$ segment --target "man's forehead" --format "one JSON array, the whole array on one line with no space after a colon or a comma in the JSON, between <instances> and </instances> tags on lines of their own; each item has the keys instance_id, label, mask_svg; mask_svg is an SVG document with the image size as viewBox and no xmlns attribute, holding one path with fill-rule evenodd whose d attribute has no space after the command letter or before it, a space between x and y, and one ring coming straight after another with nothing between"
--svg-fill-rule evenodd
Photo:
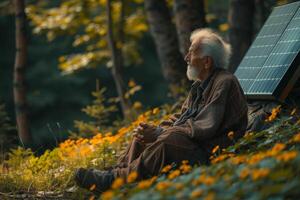
<instances>
[{"instance_id":1,"label":"man's forehead","mask_svg":"<svg viewBox=\"0 0 300 200\"><path fill-rule=\"evenodd\" d=\"M200 46L199 43L200 45L200 40L193 40L190 46L189 50L192 51L198 51Z\"/></svg>"}]
</instances>

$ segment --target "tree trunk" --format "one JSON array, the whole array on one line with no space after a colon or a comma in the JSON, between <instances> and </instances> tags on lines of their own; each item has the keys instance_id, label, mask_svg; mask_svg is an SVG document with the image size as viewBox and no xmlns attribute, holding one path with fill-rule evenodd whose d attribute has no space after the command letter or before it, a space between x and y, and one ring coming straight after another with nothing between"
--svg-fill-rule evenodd
<instances>
[{"instance_id":1,"label":"tree trunk","mask_svg":"<svg viewBox=\"0 0 300 200\"><path fill-rule=\"evenodd\" d=\"M172 23L170 13L165 0L145 0L145 7L146 13L152 36L154 40L156 48L161 64L164 77L169 82L171 86L180 84L180 80L186 80L186 64L179 50L178 40L177 38L175 25Z\"/></svg>"},{"instance_id":2,"label":"tree trunk","mask_svg":"<svg viewBox=\"0 0 300 200\"><path fill-rule=\"evenodd\" d=\"M118 95L120 99L121 106L124 117L126 117L130 116L130 107L128 99L125 98L125 87L124 82L122 76L122 64L123 66L122 59L122 52L116 46L116 42L114 38L113 31L113 24L111 10L111 0L107 0L106 7L107 13L107 17L108 33L107 33L109 48L111 52L112 66L112 75L114 79L117 90Z\"/></svg>"},{"instance_id":3,"label":"tree trunk","mask_svg":"<svg viewBox=\"0 0 300 200\"><path fill-rule=\"evenodd\" d=\"M230 27L229 32L229 40L232 46L232 55L229 67L229 71L234 72L245 54L251 44L253 36L253 21L255 9L255 4L254 0L230 0L230 5L228 18Z\"/></svg>"},{"instance_id":4,"label":"tree trunk","mask_svg":"<svg viewBox=\"0 0 300 200\"><path fill-rule=\"evenodd\" d=\"M19 136L21 142L26 144L30 142L31 136L29 128L28 115L28 108L26 100L25 76L25 72L27 61L27 53L26 28L26 23L25 4L24 0L14 0L15 7L16 23L16 52L14 70L14 86L13 90L15 107L17 127Z\"/></svg>"},{"instance_id":5,"label":"tree trunk","mask_svg":"<svg viewBox=\"0 0 300 200\"><path fill-rule=\"evenodd\" d=\"M203 0L175 0L174 3L175 20L176 24L177 32L179 40L180 51L184 57L187 53L190 45L190 35L192 31L198 28L201 28L206 26L204 4Z\"/></svg>"}]
</instances>

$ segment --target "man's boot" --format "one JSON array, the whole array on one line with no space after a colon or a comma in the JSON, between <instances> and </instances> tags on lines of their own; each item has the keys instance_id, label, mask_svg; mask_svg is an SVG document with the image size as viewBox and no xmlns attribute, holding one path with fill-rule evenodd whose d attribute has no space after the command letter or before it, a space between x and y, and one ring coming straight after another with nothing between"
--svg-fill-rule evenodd
<instances>
[{"instance_id":1,"label":"man's boot","mask_svg":"<svg viewBox=\"0 0 300 200\"><path fill-rule=\"evenodd\" d=\"M78 186L88 189L90 189L95 183L95 187L96 185L95 191L101 193L109 189L111 186L115 178L112 172L108 171L102 171L94 169L88 169L80 168L75 171L75 176L74 178Z\"/></svg>"}]
</instances>

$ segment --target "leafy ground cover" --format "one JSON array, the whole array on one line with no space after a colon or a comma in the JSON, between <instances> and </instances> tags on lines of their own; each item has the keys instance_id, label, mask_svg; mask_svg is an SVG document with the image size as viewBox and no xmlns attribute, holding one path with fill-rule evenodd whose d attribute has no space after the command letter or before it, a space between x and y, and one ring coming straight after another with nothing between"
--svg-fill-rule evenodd
<instances>
[{"instance_id":1,"label":"leafy ground cover","mask_svg":"<svg viewBox=\"0 0 300 200\"><path fill-rule=\"evenodd\" d=\"M93 195L96 186L92 185L89 191L76 187L73 178L73 171L79 167L93 167L101 169L114 164L120 152L124 149L131 138L133 129L141 122L145 122L157 124L161 119L168 118L169 114L165 108L155 108L140 115L137 119L127 126L122 127L115 133L99 133L91 138L69 139L65 141L52 151L47 151L37 158L31 150L20 147L12 150L7 160L0 165L2 172L0 178L0 198L50 198L77 199L151 199L241 199L295 199L300 197L300 119L296 109L291 110L278 107L273 109L272 113L264 122L271 124L270 128L257 133L253 132L248 133L227 149L220 149L217 145L213 150L211 158L211 164L207 166L190 166L186 160L179 166L165 166L160 176L138 182L135 182L136 172L131 173L127 180L116 179L111 189L100 196ZM234 132L229 132L228 137L235 141Z\"/></svg>"}]
</instances>

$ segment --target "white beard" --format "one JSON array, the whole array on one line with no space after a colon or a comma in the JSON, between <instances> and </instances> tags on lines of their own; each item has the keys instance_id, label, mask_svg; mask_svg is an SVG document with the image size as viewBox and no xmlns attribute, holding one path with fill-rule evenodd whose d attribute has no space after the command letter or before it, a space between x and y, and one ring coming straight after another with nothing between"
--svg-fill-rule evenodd
<instances>
[{"instance_id":1,"label":"white beard","mask_svg":"<svg viewBox=\"0 0 300 200\"><path fill-rule=\"evenodd\" d=\"M186 74L188 79L192 81L195 81L199 79L199 77L198 79L199 74L198 70L194 67L190 65L189 64L187 70Z\"/></svg>"}]
</instances>

